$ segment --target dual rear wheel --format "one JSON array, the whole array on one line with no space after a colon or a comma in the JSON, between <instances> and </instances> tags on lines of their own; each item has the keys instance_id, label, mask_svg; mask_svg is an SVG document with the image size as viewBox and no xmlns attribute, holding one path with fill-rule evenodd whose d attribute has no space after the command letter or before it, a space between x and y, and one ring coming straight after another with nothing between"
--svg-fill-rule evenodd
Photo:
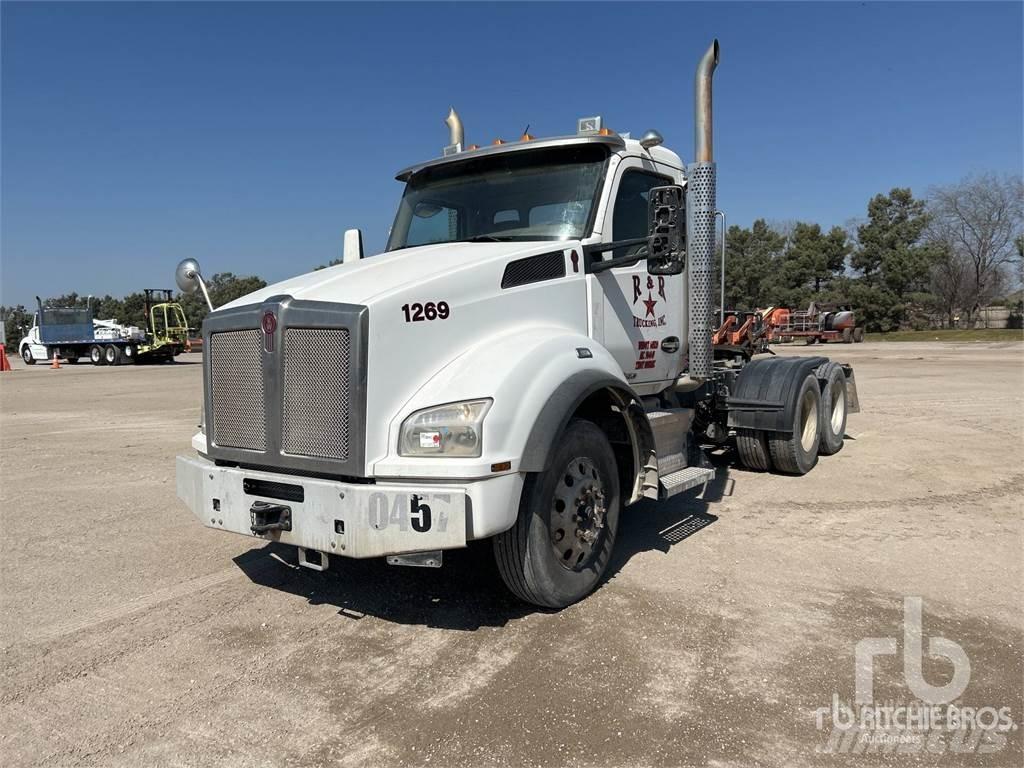
<instances>
[{"instance_id":1,"label":"dual rear wheel","mask_svg":"<svg viewBox=\"0 0 1024 768\"><path fill-rule=\"evenodd\" d=\"M845 374L841 366L830 361L822 365L803 379L795 392L791 431L767 433L761 430L739 430L736 439L740 461L749 469L766 471L772 468L784 473L802 475L808 472L816 465L819 455L832 455L842 449L847 417L847 395Z\"/></svg>"},{"instance_id":2,"label":"dual rear wheel","mask_svg":"<svg viewBox=\"0 0 1024 768\"><path fill-rule=\"evenodd\" d=\"M89 356L90 362L94 365L119 365L123 363L134 361L134 350L131 346L125 347L112 344L103 345L99 344L93 344L89 350Z\"/></svg>"}]
</instances>

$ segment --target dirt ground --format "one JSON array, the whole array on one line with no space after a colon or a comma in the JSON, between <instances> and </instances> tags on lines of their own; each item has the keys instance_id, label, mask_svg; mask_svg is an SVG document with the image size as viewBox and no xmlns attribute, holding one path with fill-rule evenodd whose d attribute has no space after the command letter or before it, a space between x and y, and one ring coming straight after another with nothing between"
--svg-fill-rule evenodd
<instances>
[{"instance_id":1,"label":"dirt ground","mask_svg":"<svg viewBox=\"0 0 1024 768\"><path fill-rule=\"evenodd\" d=\"M5 766L119 765L392 765L613 766L1022 765L1024 570L1024 344L866 344L822 350L854 363L864 412L850 417L845 448L802 478L748 472L723 464L704 496L691 492L660 505L643 503L626 511L611 577L592 597L562 612L541 612L517 603L504 593L485 544L451 554L440 571L335 560L326 574L296 568L288 551L204 528L175 497L174 455L188 451L201 400L198 355L174 366L126 368L16 366L0 377L2 471L0 757ZM972 707L1008 707L1016 728L938 751L836 754L830 714L818 729L817 709L854 698L855 645L866 638L894 638L901 651L875 660L874 702L914 702L904 675L904 597L923 598L923 634L958 643L970 661L970 681L959 702ZM924 678L939 687L952 677L949 661L924 658Z\"/></svg>"}]
</instances>

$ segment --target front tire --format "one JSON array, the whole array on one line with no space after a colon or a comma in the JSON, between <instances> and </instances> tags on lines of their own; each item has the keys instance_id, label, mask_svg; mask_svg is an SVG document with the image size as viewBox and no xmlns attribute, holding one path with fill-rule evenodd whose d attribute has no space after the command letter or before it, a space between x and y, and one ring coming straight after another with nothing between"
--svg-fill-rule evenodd
<instances>
[{"instance_id":1,"label":"front tire","mask_svg":"<svg viewBox=\"0 0 1024 768\"><path fill-rule=\"evenodd\" d=\"M26 365L34 365L36 361L32 354L30 347L26 343L26 345L22 347L21 356L23 360Z\"/></svg>"},{"instance_id":2,"label":"front tire","mask_svg":"<svg viewBox=\"0 0 1024 768\"><path fill-rule=\"evenodd\" d=\"M809 373L797 389L793 413L792 431L788 433L774 433L768 441L773 465L779 471L791 474L802 475L810 471L817 463L821 432L820 402L821 398L817 378L814 373Z\"/></svg>"},{"instance_id":3,"label":"front tire","mask_svg":"<svg viewBox=\"0 0 1024 768\"><path fill-rule=\"evenodd\" d=\"M510 591L524 601L547 608L562 608L578 601L595 589L608 567L617 531L620 509L618 474L614 454L606 435L592 422L574 418L569 424L550 456L547 470L529 476L524 485L517 519L512 528L494 538L494 552L500 574Z\"/></svg>"}]
</instances>

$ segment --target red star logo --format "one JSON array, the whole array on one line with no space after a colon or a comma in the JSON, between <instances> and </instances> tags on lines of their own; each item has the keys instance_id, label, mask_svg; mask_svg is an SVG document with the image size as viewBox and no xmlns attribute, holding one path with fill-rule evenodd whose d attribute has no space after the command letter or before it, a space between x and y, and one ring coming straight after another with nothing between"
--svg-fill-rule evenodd
<instances>
[{"instance_id":1,"label":"red star logo","mask_svg":"<svg viewBox=\"0 0 1024 768\"><path fill-rule=\"evenodd\" d=\"M650 298L650 292L647 300L642 300L646 307L647 311L645 316L655 317L655 306L658 300Z\"/></svg>"}]
</instances>

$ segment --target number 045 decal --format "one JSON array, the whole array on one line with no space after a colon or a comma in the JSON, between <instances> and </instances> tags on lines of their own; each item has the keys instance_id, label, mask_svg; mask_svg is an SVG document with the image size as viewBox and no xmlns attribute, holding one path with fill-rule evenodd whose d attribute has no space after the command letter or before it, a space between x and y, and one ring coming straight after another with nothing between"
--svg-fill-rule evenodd
<instances>
[{"instance_id":1,"label":"number 045 decal","mask_svg":"<svg viewBox=\"0 0 1024 768\"><path fill-rule=\"evenodd\" d=\"M450 315L450 307L446 301L441 301L437 302L433 302L406 304L401 307L406 322L432 321L437 319L442 320L448 319Z\"/></svg>"}]
</instances>

